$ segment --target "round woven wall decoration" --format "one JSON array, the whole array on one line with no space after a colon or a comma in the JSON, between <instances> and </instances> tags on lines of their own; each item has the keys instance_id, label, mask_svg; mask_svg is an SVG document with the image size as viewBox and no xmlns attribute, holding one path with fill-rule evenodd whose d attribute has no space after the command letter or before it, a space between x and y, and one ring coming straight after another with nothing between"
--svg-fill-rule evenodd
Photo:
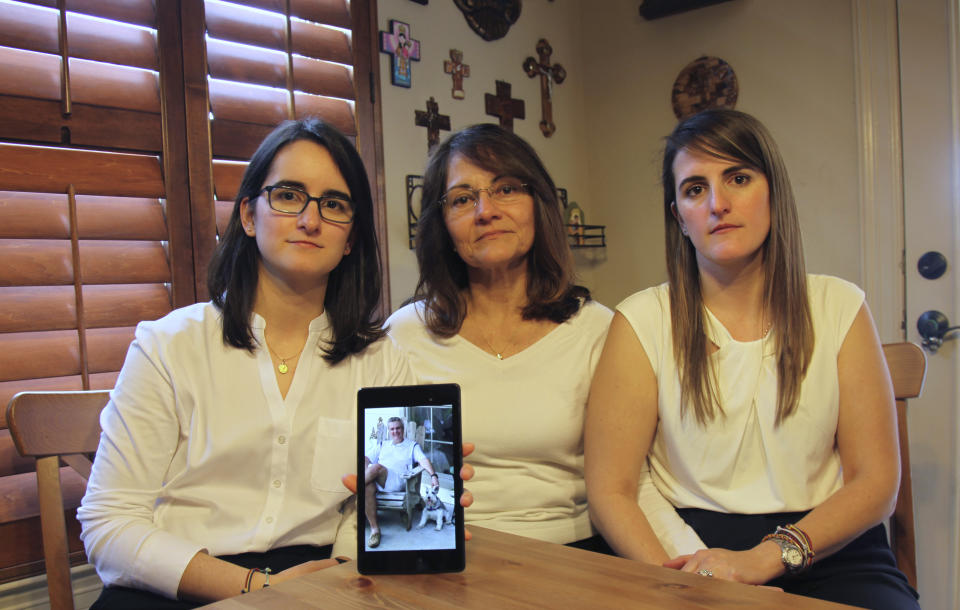
<instances>
[{"instance_id":1,"label":"round woven wall decoration","mask_svg":"<svg viewBox=\"0 0 960 610\"><path fill-rule=\"evenodd\" d=\"M672 91L672 104L675 115L681 120L707 108L734 108L738 97L738 82L735 72L728 63L717 57L702 56L687 65L680 73L674 83Z\"/></svg>"}]
</instances>

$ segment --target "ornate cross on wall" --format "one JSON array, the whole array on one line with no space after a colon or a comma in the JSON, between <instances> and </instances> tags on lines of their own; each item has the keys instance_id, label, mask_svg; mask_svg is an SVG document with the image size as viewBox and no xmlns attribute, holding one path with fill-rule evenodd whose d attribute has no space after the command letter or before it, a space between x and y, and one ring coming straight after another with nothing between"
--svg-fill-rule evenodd
<instances>
[{"instance_id":1,"label":"ornate cross on wall","mask_svg":"<svg viewBox=\"0 0 960 610\"><path fill-rule=\"evenodd\" d=\"M432 150L439 142L439 130L450 130L450 116L439 114L439 109L438 104L432 96L426 102L427 111L415 110L415 123L417 126L426 127L428 131L428 152Z\"/></svg>"},{"instance_id":2,"label":"ornate cross on wall","mask_svg":"<svg viewBox=\"0 0 960 610\"><path fill-rule=\"evenodd\" d=\"M522 66L530 78L540 75L542 110L542 119L539 125L541 130L545 137L549 137L557 130L552 118L552 89L554 83L561 84L566 76L566 70L559 64L550 64L552 49L546 39L540 39L536 45L539 61L532 57L528 57Z\"/></svg>"},{"instance_id":3,"label":"ornate cross on wall","mask_svg":"<svg viewBox=\"0 0 960 610\"><path fill-rule=\"evenodd\" d=\"M444 60L444 72L451 75L453 80L452 97L455 99L465 99L465 94L463 87L463 79L470 76L470 66L462 63L463 55L462 51L455 49L450 49L450 60Z\"/></svg>"},{"instance_id":4,"label":"ornate cross on wall","mask_svg":"<svg viewBox=\"0 0 960 610\"><path fill-rule=\"evenodd\" d=\"M523 100L511 98L511 84L498 80L496 83L496 96L489 93L485 93L485 110L488 115L499 117L500 126L508 131L513 132L513 118L525 119L525 104Z\"/></svg>"},{"instance_id":5,"label":"ornate cross on wall","mask_svg":"<svg viewBox=\"0 0 960 610\"><path fill-rule=\"evenodd\" d=\"M390 32L380 32L380 51L391 55L391 81L393 85L410 88L412 79L412 66L411 61L420 61L420 50L419 41L412 39L409 24L395 20L390 20Z\"/></svg>"}]
</instances>

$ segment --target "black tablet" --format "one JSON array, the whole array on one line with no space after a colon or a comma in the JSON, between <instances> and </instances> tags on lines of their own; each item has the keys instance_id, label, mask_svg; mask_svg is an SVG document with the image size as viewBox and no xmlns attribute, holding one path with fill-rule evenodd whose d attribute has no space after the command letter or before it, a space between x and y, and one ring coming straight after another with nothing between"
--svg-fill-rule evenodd
<instances>
[{"instance_id":1,"label":"black tablet","mask_svg":"<svg viewBox=\"0 0 960 610\"><path fill-rule=\"evenodd\" d=\"M358 571L363 574L447 572L462 571L465 565L463 511L459 501L464 486L459 474L462 464L462 447L459 385L454 384L423 385L362 388L358 393L357 465L358 469Z\"/></svg>"}]
</instances>

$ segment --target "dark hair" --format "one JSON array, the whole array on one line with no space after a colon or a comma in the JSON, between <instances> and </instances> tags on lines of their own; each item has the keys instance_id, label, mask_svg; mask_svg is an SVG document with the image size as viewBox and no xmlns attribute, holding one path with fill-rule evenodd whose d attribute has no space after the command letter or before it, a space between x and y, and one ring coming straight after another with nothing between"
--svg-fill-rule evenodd
<instances>
[{"instance_id":1,"label":"dark hair","mask_svg":"<svg viewBox=\"0 0 960 610\"><path fill-rule=\"evenodd\" d=\"M446 227L440 201L446 190L448 164L453 154L461 155L478 166L497 175L517 177L529 186L534 201L535 239L527 256L527 303L523 310L524 319L546 319L559 323L564 322L578 311L582 303L590 299L589 289L574 284L573 258L568 243L555 184L534 149L520 137L494 124L476 124L450 135L430 156L424 177L420 218L417 225L416 252L420 275L415 297L424 299L426 324L432 332L441 336L450 336L458 332L466 315L466 304L461 292L468 287L468 266L455 251L453 242Z\"/></svg>"},{"instance_id":2,"label":"dark hair","mask_svg":"<svg viewBox=\"0 0 960 610\"><path fill-rule=\"evenodd\" d=\"M716 408L722 412L716 387L715 371L711 371L704 328L704 316L699 272L693 243L684 236L672 210L676 188L673 164L677 154L684 149L747 165L765 176L769 185L770 231L763 245L764 307L770 309L778 373L777 424L794 412L799 402L801 384L812 354L814 335L806 288L806 277L798 217L793 193L785 165L774 140L762 123L748 114L726 109L710 109L683 120L666 139L662 170L662 179L666 237L666 261L668 270L674 351L674 357L681 375L682 405L692 404L697 420L702 423L713 418Z\"/></svg>"},{"instance_id":3,"label":"dark hair","mask_svg":"<svg viewBox=\"0 0 960 610\"><path fill-rule=\"evenodd\" d=\"M207 286L213 302L221 311L224 343L253 352L257 344L249 325L257 286L260 255L255 239L244 232L240 217L240 202L246 199L253 203L258 196L275 157L282 148L295 141L309 140L325 148L330 154L346 182L354 203L354 218L351 233L351 250L329 275L324 304L333 332L333 343L324 348L326 360L335 364L350 354L358 353L383 335L377 311L381 286L381 270L378 246L374 225L372 196L363 163L353 145L335 128L316 117L283 122L267 136L252 157L244 173L227 226L218 244L209 268Z\"/></svg>"}]
</instances>

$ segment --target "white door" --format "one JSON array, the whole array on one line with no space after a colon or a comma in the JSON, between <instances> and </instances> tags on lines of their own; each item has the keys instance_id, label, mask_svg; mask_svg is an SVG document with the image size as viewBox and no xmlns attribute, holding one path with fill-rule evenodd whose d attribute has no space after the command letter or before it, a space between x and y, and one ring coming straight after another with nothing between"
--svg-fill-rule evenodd
<instances>
[{"instance_id":1,"label":"white door","mask_svg":"<svg viewBox=\"0 0 960 610\"><path fill-rule=\"evenodd\" d=\"M960 145L958 66L960 32L958 0L901 0L898 4L899 22L905 260L906 339L920 344L922 340L917 330L917 319L924 311L937 310L946 315L952 325L960 324L960 210ZM935 353L927 352L927 373L922 398L909 401L909 424L917 538L918 581L923 608L960 608L960 591L958 587L960 544L960 403L960 337L956 334ZM941 252L948 262L946 273L938 279L925 279L918 271L917 260L928 251Z\"/></svg>"}]
</instances>

